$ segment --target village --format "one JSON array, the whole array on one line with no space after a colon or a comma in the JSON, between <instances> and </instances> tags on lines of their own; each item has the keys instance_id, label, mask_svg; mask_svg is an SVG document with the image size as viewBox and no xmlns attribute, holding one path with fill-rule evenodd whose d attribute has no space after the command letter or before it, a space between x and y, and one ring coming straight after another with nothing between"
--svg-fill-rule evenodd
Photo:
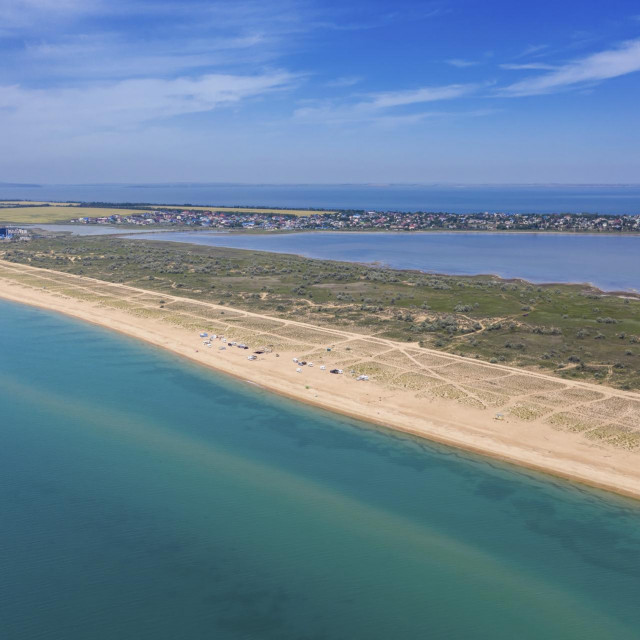
<instances>
[{"instance_id":1,"label":"village","mask_svg":"<svg viewBox=\"0 0 640 640\"><path fill-rule=\"evenodd\" d=\"M562 214L478 213L470 214L407 212L356 211L320 212L307 215L295 215L284 210L280 213L266 212L226 211L194 209L158 209L140 209L139 213L110 214L105 216L76 218L71 222L85 224L153 226L166 227L191 227L216 229L275 230L333 230L444 231L534 231L587 232L640 232L640 214L618 216L587 214Z\"/></svg>"}]
</instances>

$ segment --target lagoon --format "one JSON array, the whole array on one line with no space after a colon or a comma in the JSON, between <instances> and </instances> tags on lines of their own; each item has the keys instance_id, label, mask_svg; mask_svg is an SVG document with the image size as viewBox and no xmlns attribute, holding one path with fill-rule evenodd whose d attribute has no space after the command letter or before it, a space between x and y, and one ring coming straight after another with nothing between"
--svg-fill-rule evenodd
<instances>
[{"instance_id":1,"label":"lagoon","mask_svg":"<svg viewBox=\"0 0 640 640\"><path fill-rule=\"evenodd\" d=\"M202 232L171 232L148 235L148 239L284 253L292 253L314 258L367 263L377 262L395 268L458 275L492 274L507 278L520 278L536 283L589 283L604 290L640 291L640 236L538 233L438 232L331 232L241 234Z\"/></svg>"},{"instance_id":2,"label":"lagoon","mask_svg":"<svg viewBox=\"0 0 640 640\"><path fill-rule=\"evenodd\" d=\"M131 638L144 639L405 639L636 639L640 621L640 504L296 404L220 375L129 338L52 313L0 301L0 558L0 637L16 640L44 637L55 640Z\"/></svg>"}]
</instances>

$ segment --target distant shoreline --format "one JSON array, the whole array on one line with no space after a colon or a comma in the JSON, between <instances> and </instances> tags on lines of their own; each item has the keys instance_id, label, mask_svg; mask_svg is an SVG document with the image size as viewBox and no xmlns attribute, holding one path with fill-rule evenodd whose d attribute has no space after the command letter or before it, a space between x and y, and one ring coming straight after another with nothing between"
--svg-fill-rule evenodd
<instances>
[{"instance_id":1,"label":"distant shoreline","mask_svg":"<svg viewBox=\"0 0 640 640\"><path fill-rule=\"evenodd\" d=\"M447 229L401 230L368 228L364 229L243 229L229 227L211 228L206 227L176 226L157 227L150 225L135 225L91 224L76 222L51 222L49 223L19 223L20 226L36 229L46 225L67 226L73 228L96 228L123 229L122 234L132 233L143 230L147 233L220 233L238 235L287 235L309 233L354 234L358 233L369 234L405 234L409 235L430 234L467 234L490 235L527 235L588 236L613 237L621 236L640 237L640 232L624 231L609 231L605 232L595 231L521 230L479 230ZM7 224L17 224L12 222Z\"/></svg>"}]
</instances>

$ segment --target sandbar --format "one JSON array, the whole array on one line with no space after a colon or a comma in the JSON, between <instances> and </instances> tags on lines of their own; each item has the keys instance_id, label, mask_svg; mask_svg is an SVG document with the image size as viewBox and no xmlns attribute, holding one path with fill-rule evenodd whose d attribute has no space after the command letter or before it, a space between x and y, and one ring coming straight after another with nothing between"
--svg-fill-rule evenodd
<instances>
[{"instance_id":1,"label":"sandbar","mask_svg":"<svg viewBox=\"0 0 640 640\"><path fill-rule=\"evenodd\" d=\"M278 394L371 423L632 497L640 499L640 394L593 384L564 380L550 375L466 358L391 340L264 315L176 296L0 260L0 298L62 313L132 336ZM217 338L210 342L199 334L225 335L226 343ZM247 350L228 345L236 341L250 346ZM345 373L330 374L336 367Z\"/></svg>"}]
</instances>

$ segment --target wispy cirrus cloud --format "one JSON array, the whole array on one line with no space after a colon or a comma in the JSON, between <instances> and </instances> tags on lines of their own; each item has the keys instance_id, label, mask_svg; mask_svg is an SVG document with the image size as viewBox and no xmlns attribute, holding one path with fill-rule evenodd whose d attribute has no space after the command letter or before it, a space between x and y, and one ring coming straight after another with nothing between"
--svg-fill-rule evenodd
<instances>
[{"instance_id":1,"label":"wispy cirrus cloud","mask_svg":"<svg viewBox=\"0 0 640 640\"><path fill-rule=\"evenodd\" d=\"M1 0L0 5L0 36L14 36L32 33L47 29L51 30L76 21L83 16L93 12L99 0L31 0ZM46 29L42 27L46 24Z\"/></svg>"},{"instance_id":2,"label":"wispy cirrus cloud","mask_svg":"<svg viewBox=\"0 0 640 640\"><path fill-rule=\"evenodd\" d=\"M273 49L273 42L261 34L250 34L210 39L195 37L179 46L173 43L128 41L114 34L106 33L94 36L83 35L69 36L54 43L40 42L25 45L23 56L24 63L37 67L39 73L66 82L71 79L84 80L121 80L139 77L168 77L188 73L200 75L205 71L223 67L228 70L251 64L266 64L272 62L277 56Z\"/></svg>"},{"instance_id":3,"label":"wispy cirrus cloud","mask_svg":"<svg viewBox=\"0 0 640 640\"><path fill-rule=\"evenodd\" d=\"M218 108L233 105L245 100L286 88L293 83L296 77L283 71L267 74L249 76L209 74L194 78L183 77L166 80L156 78L134 79L79 88L30 89L17 85L0 87L0 108L3 112L2 125L10 130L14 127L65 135L69 134L82 135L93 131L134 129L146 123L182 115L212 111Z\"/></svg>"},{"instance_id":4,"label":"wispy cirrus cloud","mask_svg":"<svg viewBox=\"0 0 640 640\"><path fill-rule=\"evenodd\" d=\"M545 94L586 85L640 71L640 39L625 42L616 48L599 52L560 66L546 74L530 77L498 90L497 95L508 97L518 97Z\"/></svg>"},{"instance_id":5,"label":"wispy cirrus cloud","mask_svg":"<svg viewBox=\"0 0 640 640\"><path fill-rule=\"evenodd\" d=\"M534 55L538 55L545 50L549 49L549 44L538 44L536 45L529 45L515 57L518 58L525 58Z\"/></svg>"},{"instance_id":6,"label":"wispy cirrus cloud","mask_svg":"<svg viewBox=\"0 0 640 640\"><path fill-rule=\"evenodd\" d=\"M356 101L344 102L326 101L317 105L301 107L294 111L294 117L300 121L317 122L328 124L365 123L369 122L410 123L419 121L431 116L431 112L421 113L402 113L397 109L441 101L452 100L473 93L478 87L474 84L455 84L442 86L424 87L416 89L381 92L360 96Z\"/></svg>"},{"instance_id":7,"label":"wispy cirrus cloud","mask_svg":"<svg viewBox=\"0 0 640 640\"><path fill-rule=\"evenodd\" d=\"M362 81L362 78L358 76L344 76L329 81L324 84L328 87L340 88L352 86L357 84Z\"/></svg>"},{"instance_id":8,"label":"wispy cirrus cloud","mask_svg":"<svg viewBox=\"0 0 640 640\"><path fill-rule=\"evenodd\" d=\"M463 68L472 67L481 63L478 61L468 60L456 58L452 59L445 60L446 63L452 66L459 68Z\"/></svg>"},{"instance_id":9,"label":"wispy cirrus cloud","mask_svg":"<svg viewBox=\"0 0 640 640\"><path fill-rule=\"evenodd\" d=\"M0 46L5 63L0 70L0 83L14 80L50 84L72 78L90 81L144 76L167 77L189 72L197 74L222 68L227 72L245 65L271 63L298 44L298 38L308 31L313 13L297 0L273 0L268 7L256 0L237 0L232 3L219 0L133 0L126 2L98 0L0 0L0 28L8 37ZM144 25L144 37L137 37L138 24Z\"/></svg>"},{"instance_id":10,"label":"wispy cirrus cloud","mask_svg":"<svg viewBox=\"0 0 640 640\"><path fill-rule=\"evenodd\" d=\"M494 52L492 50L488 50L477 56L470 59L457 57L451 58L444 60L445 63L456 68L462 69L479 66L485 64L494 56Z\"/></svg>"},{"instance_id":11,"label":"wispy cirrus cloud","mask_svg":"<svg viewBox=\"0 0 640 640\"><path fill-rule=\"evenodd\" d=\"M469 94L477 89L477 85L473 84L453 84L443 86L427 87L411 90L406 90L383 92L372 94L369 100L359 103L360 108L378 109L444 100L456 98Z\"/></svg>"},{"instance_id":12,"label":"wispy cirrus cloud","mask_svg":"<svg viewBox=\"0 0 640 640\"><path fill-rule=\"evenodd\" d=\"M506 70L554 70L559 68L555 66L550 64L539 62L533 62L529 63L508 63L500 64L499 67Z\"/></svg>"},{"instance_id":13,"label":"wispy cirrus cloud","mask_svg":"<svg viewBox=\"0 0 640 640\"><path fill-rule=\"evenodd\" d=\"M34 11L52 14L62 14L70 12L77 13L79 12L92 11L98 3L97 0L4 0L0 5L0 16L4 20L13 19L14 22L22 24L25 20L17 18L24 17Z\"/></svg>"}]
</instances>

